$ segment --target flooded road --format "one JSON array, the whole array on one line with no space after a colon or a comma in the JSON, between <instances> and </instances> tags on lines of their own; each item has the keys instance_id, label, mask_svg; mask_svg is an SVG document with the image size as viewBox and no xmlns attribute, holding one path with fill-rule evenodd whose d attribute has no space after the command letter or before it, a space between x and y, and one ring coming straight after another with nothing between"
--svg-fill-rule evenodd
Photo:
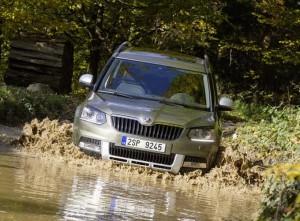
<instances>
[{"instance_id":1,"label":"flooded road","mask_svg":"<svg viewBox=\"0 0 300 221\"><path fill-rule=\"evenodd\" d=\"M48 160L41 158L34 158L22 153L10 151L2 146L0 150L0 220L254 220L259 206L259 197L248 193L240 193L235 189L220 189L216 188L202 189L198 187L177 187L173 181L133 176L125 179L112 171L100 170L66 164L62 161Z\"/></svg>"}]
</instances>

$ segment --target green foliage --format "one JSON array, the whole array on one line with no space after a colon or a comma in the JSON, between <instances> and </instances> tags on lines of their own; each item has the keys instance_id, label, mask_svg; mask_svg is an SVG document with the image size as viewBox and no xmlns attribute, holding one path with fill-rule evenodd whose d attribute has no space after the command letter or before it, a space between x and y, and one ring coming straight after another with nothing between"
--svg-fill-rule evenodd
<instances>
[{"instance_id":1,"label":"green foliage","mask_svg":"<svg viewBox=\"0 0 300 221\"><path fill-rule=\"evenodd\" d=\"M79 101L78 97L64 96L56 95L54 94L36 93L26 91L26 89L22 88L18 88L2 86L0 88L0 123L4 124L13 125L20 125L26 122L30 121L34 118L42 119L46 117L53 119L73 120L73 117L76 105Z\"/></svg>"},{"instance_id":2,"label":"green foliage","mask_svg":"<svg viewBox=\"0 0 300 221\"><path fill-rule=\"evenodd\" d=\"M263 201L263 211L260 216L259 220L300 220L300 163L296 164L285 164L277 165L268 171L268 177L264 183L265 197Z\"/></svg>"},{"instance_id":3,"label":"green foliage","mask_svg":"<svg viewBox=\"0 0 300 221\"><path fill-rule=\"evenodd\" d=\"M268 117L267 113L265 113L266 107L264 107L258 104L252 103L247 103L243 102L240 100L235 100L234 102L234 106L233 111L226 113L225 117L238 121L257 121Z\"/></svg>"},{"instance_id":4,"label":"green foliage","mask_svg":"<svg viewBox=\"0 0 300 221\"><path fill-rule=\"evenodd\" d=\"M53 0L49 1L41 0L19 0L13 1L3 0L0 5L0 45L4 46L9 39L28 33L49 36L63 36L70 39L75 47L74 90L78 90L77 80L82 72L88 72L97 75L114 48L120 43L129 39L134 45L145 46L178 51L201 56L205 53L209 55L215 71L219 73L220 77L232 83L232 87L226 87L231 91L223 91L238 93L245 89L257 94L256 98L278 105L278 101L282 100L287 104L300 102L299 97L300 92L293 85L299 86L300 76L299 71L300 59L299 49L300 43L299 34L300 29L299 12L299 2L289 0L274 0L254 1L228 0L222 1L194 0L190 1L174 0L155 1L157 0L127 1L115 0L111 1L99 0ZM1 60L7 56L3 47Z\"/></svg>"},{"instance_id":5,"label":"green foliage","mask_svg":"<svg viewBox=\"0 0 300 221\"><path fill-rule=\"evenodd\" d=\"M299 162L300 156L300 108L291 106L283 108L268 107L251 104L251 105L238 101L235 105L235 111L229 115L229 119L236 115L245 122L239 123L234 134L230 139L231 145L248 149L250 153L256 150L257 160L264 168L270 168L266 173L263 188L265 195L263 202L263 208L260 216L260 220L300 220L300 166Z\"/></svg>"},{"instance_id":6,"label":"green foliage","mask_svg":"<svg viewBox=\"0 0 300 221\"><path fill-rule=\"evenodd\" d=\"M300 30L300 17L299 2L292 3L288 1L280 0L263 0L265 1L256 2L255 6L256 10L253 14L257 17L258 22L270 28L265 34L264 39L265 46L262 52L262 60L267 64L290 63L295 65L300 64L300 54L299 50L300 42L299 36L295 35L294 33Z\"/></svg>"},{"instance_id":7,"label":"green foliage","mask_svg":"<svg viewBox=\"0 0 300 221\"><path fill-rule=\"evenodd\" d=\"M260 155L261 159L265 160L265 166L271 166L278 163L296 163L300 156L300 107L288 107L279 109L275 107L267 107L251 104L251 105L240 102L236 102L236 110L229 115L240 117L238 118L249 122L241 124L236 131L238 140L232 142L238 142L243 145L248 146L254 145L258 147L260 151Z\"/></svg>"},{"instance_id":8,"label":"green foliage","mask_svg":"<svg viewBox=\"0 0 300 221\"><path fill-rule=\"evenodd\" d=\"M209 47L210 41L216 40L215 36L216 30L212 23L208 22L210 21L219 19L218 7L214 5L211 1L202 0L183 1L179 0L153 1L149 0L147 1L142 1L136 6L140 9L135 10L134 18L135 24L140 24L132 27L133 31L131 34L129 39L135 43L145 45L154 44L157 48L164 49L168 49L193 54L204 55L198 52L195 48L201 48L203 53L203 48Z\"/></svg>"},{"instance_id":9,"label":"green foliage","mask_svg":"<svg viewBox=\"0 0 300 221\"><path fill-rule=\"evenodd\" d=\"M8 42L6 41L1 41L3 40L3 36L1 36L1 30L0 33L0 85L2 81L3 82L4 75L7 68L7 64L8 50L7 51L8 47ZM0 31L1 29L1 23L0 25Z\"/></svg>"},{"instance_id":10,"label":"green foliage","mask_svg":"<svg viewBox=\"0 0 300 221\"><path fill-rule=\"evenodd\" d=\"M210 49L213 65L217 71L221 73L220 76L230 81L233 87L228 88L236 93L247 90L251 91L257 95L251 102L262 101L266 99L270 104L278 105L279 101L283 101L287 104L295 104L299 103L299 91L293 89L292 83L299 85L300 79L299 67L300 63L299 46L300 39L299 36L300 29L299 14L299 2L295 1L283 0L245 1L235 0L233 1L226 1L222 9L222 18L221 22L217 24L217 35L218 41L214 51ZM272 94L272 98L264 96ZM213 51L218 52L216 55Z\"/></svg>"}]
</instances>

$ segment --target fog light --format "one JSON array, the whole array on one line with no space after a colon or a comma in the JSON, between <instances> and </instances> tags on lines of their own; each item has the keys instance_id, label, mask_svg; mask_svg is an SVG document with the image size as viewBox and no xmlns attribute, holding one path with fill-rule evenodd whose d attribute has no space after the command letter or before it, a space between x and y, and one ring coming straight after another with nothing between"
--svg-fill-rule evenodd
<instances>
[{"instance_id":1,"label":"fog light","mask_svg":"<svg viewBox=\"0 0 300 221\"><path fill-rule=\"evenodd\" d=\"M101 152L101 141L99 140L83 137L81 137L78 146L83 149L86 149L97 152Z\"/></svg>"}]
</instances>

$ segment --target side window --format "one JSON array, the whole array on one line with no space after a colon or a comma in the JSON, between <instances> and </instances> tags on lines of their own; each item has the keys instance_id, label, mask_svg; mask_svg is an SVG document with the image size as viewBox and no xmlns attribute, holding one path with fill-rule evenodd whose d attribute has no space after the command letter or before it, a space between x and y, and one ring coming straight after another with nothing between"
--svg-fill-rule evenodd
<instances>
[{"instance_id":1,"label":"side window","mask_svg":"<svg viewBox=\"0 0 300 221\"><path fill-rule=\"evenodd\" d=\"M115 89L117 87L116 76L120 67L120 61L118 60L114 60L114 61L109 68L106 73L104 77L100 86L100 90L105 89L103 88L111 89Z\"/></svg>"}]
</instances>

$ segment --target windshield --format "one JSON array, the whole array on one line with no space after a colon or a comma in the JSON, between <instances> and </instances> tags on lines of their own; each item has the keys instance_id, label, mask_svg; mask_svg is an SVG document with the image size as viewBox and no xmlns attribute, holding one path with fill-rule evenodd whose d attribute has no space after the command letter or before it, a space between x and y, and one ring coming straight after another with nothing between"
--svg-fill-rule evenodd
<instances>
[{"instance_id":1,"label":"windshield","mask_svg":"<svg viewBox=\"0 0 300 221\"><path fill-rule=\"evenodd\" d=\"M121 59L115 59L108 70L100 86L99 91L103 91L120 93L139 98L163 101L176 104L181 104L186 106L208 108L208 96L205 92L207 89L207 76L199 72L190 71L161 65Z\"/></svg>"}]
</instances>

